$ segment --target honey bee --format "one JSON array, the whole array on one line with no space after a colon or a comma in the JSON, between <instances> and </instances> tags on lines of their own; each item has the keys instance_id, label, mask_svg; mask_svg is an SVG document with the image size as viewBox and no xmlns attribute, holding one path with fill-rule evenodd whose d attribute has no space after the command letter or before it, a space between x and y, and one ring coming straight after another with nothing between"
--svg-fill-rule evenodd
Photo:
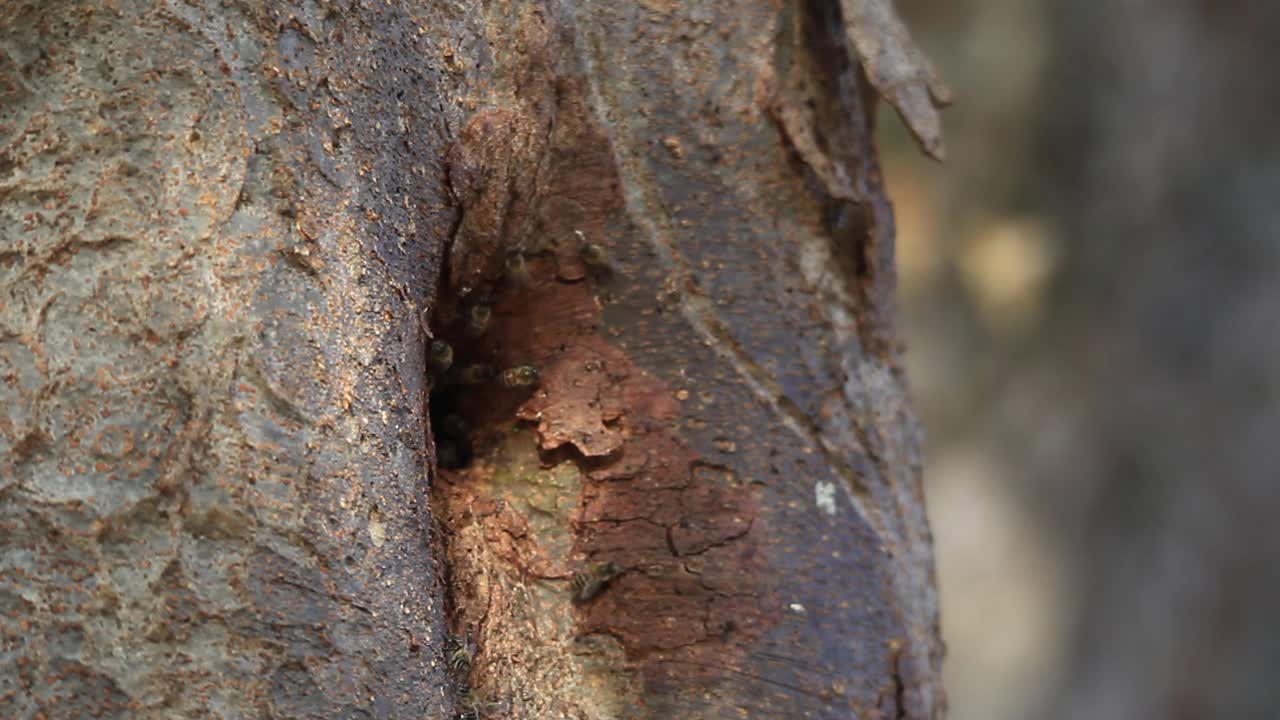
<instances>
[{"instance_id":1,"label":"honey bee","mask_svg":"<svg viewBox=\"0 0 1280 720\"><path fill-rule=\"evenodd\" d=\"M539 372L535 367L524 365L504 370L499 377L499 381L502 386L509 388L528 386L536 384L539 378Z\"/></svg>"},{"instance_id":2,"label":"honey bee","mask_svg":"<svg viewBox=\"0 0 1280 720\"><path fill-rule=\"evenodd\" d=\"M579 254L584 263L594 268L606 269L610 266L609 259L606 252L600 245L593 243L588 243L580 247Z\"/></svg>"},{"instance_id":3,"label":"honey bee","mask_svg":"<svg viewBox=\"0 0 1280 720\"><path fill-rule=\"evenodd\" d=\"M448 636L447 640L448 660L451 668L456 672L464 676L469 674L475 652L475 643L471 640L469 631L460 636Z\"/></svg>"},{"instance_id":4,"label":"honey bee","mask_svg":"<svg viewBox=\"0 0 1280 720\"><path fill-rule=\"evenodd\" d=\"M508 254L505 262L506 276L511 285L518 287L527 287L532 285L532 278L530 273L523 253L517 251Z\"/></svg>"},{"instance_id":5,"label":"honey bee","mask_svg":"<svg viewBox=\"0 0 1280 720\"><path fill-rule=\"evenodd\" d=\"M608 254L601 245L588 241L582 232L574 230L580 242L578 253L583 263L593 270L604 272L611 270L611 264Z\"/></svg>"},{"instance_id":6,"label":"honey bee","mask_svg":"<svg viewBox=\"0 0 1280 720\"><path fill-rule=\"evenodd\" d=\"M478 304L471 307L468 316L466 326L466 334L471 337L478 337L486 332L492 316L492 310L490 306L485 304Z\"/></svg>"},{"instance_id":7,"label":"honey bee","mask_svg":"<svg viewBox=\"0 0 1280 720\"><path fill-rule=\"evenodd\" d=\"M480 720L481 717L479 704L468 690L462 694L459 700L459 708L454 720Z\"/></svg>"},{"instance_id":8,"label":"honey bee","mask_svg":"<svg viewBox=\"0 0 1280 720\"><path fill-rule=\"evenodd\" d=\"M431 369L437 372L443 372L449 369L452 364L453 358L453 350L449 344L441 340L432 340L430 343L428 361Z\"/></svg>"},{"instance_id":9,"label":"honey bee","mask_svg":"<svg viewBox=\"0 0 1280 720\"><path fill-rule=\"evenodd\" d=\"M476 363L460 369L457 373L458 380L461 384L468 385L477 385L484 384L490 381L495 377L496 373L495 369L491 365L480 363Z\"/></svg>"},{"instance_id":10,"label":"honey bee","mask_svg":"<svg viewBox=\"0 0 1280 720\"><path fill-rule=\"evenodd\" d=\"M455 720L479 720L486 717L497 717L506 707L505 703L486 699L479 691L468 687L461 694L459 701L459 711Z\"/></svg>"},{"instance_id":11,"label":"honey bee","mask_svg":"<svg viewBox=\"0 0 1280 720\"><path fill-rule=\"evenodd\" d=\"M612 561L590 564L585 570L575 573L571 579L570 584L573 591L573 600L577 605L588 602L600 594L607 587L609 583L621 574L622 570L614 563Z\"/></svg>"}]
</instances>

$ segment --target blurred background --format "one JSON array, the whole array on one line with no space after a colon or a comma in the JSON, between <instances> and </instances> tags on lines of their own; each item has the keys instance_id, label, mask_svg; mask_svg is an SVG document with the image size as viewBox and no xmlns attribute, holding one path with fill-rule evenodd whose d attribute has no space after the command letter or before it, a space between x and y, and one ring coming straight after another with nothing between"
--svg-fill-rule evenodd
<instances>
[{"instance_id":1,"label":"blurred background","mask_svg":"<svg viewBox=\"0 0 1280 720\"><path fill-rule=\"evenodd\" d=\"M1260 0L897 0L914 36L955 91L957 103L944 115L949 159L941 166L921 156L889 110L881 110L885 171L898 214L901 296L913 392L928 434L928 503L936 539L948 655L946 671L953 720L1280 718L1280 242L1280 1Z\"/></svg>"}]
</instances>

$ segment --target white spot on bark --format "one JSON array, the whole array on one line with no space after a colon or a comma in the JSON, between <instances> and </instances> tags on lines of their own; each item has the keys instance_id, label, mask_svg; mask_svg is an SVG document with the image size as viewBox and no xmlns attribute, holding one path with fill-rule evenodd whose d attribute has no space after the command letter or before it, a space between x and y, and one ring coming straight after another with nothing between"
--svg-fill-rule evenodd
<instances>
[{"instance_id":1,"label":"white spot on bark","mask_svg":"<svg viewBox=\"0 0 1280 720\"><path fill-rule=\"evenodd\" d=\"M829 515L835 515L837 511L835 500L835 488L834 484L829 482L820 481L815 484L815 501L820 510Z\"/></svg>"}]
</instances>

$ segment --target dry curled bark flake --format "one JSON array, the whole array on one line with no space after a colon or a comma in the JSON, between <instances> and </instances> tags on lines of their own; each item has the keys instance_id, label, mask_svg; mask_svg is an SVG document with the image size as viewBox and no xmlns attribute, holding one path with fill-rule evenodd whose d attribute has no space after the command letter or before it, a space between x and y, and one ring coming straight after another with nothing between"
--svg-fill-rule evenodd
<instances>
[{"instance_id":1,"label":"dry curled bark flake","mask_svg":"<svg viewBox=\"0 0 1280 720\"><path fill-rule=\"evenodd\" d=\"M925 152L935 159L942 160L945 152L938 109L952 102L951 92L939 78L931 63L911 39L905 25L898 16L891 0L839 0L849 45L860 61L872 85L898 112Z\"/></svg>"}]
</instances>

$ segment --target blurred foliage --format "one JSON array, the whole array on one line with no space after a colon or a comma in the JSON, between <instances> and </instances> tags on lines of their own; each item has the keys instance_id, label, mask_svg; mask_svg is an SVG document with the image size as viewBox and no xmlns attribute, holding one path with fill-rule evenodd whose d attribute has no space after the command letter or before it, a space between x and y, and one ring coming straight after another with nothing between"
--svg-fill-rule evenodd
<instances>
[{"instance_id":1,"label":"blurred foliage","mask_svg":"<svg viewBox=\"0 0 1280 720\"><path fill-rule=\"evenodd\" d=\"M1271 689L1270 671L1280 665L1280 623L1270 617L1280 594L1280 532L1269 516L1280 507L1274 434L1280 426L1280 364L1273 362L1280 314L1280 206L1273 199L1280 182L1280 84L1271 81L1280 4L1248 1L899 0L907 24L957 98L943 118L949 160L941 166L921 156L890 111L880 113L887 175L897 212L901 291L914 393L929 434L929 505L937 541L952 718L1280 718L1280 694Z\"/></svg>"}]
</instances>

